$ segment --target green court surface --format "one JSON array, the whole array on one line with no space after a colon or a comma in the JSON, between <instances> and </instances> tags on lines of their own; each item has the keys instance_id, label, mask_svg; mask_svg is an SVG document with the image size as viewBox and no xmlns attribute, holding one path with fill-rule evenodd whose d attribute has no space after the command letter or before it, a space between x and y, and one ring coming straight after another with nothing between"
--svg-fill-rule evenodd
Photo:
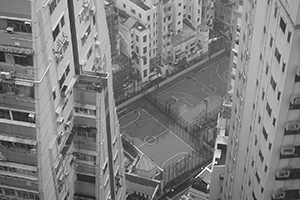
<instances>
[{"instance_id":1,"label":"green court surface","mask_svg":"<svg viewBox=\"0 0 300 200\"><path fill-rule=\"evenodd\" d=\"M126 134L126 137L133 142L135 146L139 148L144 154L156 163L159 167L163 167L168 165L168 164L172 163L186 155L191 153L193 149L168 128L157 120L157 119L142 108L139 108L128 113L119 119L121 130L123 134Z\"/></svg>"}]
</instances>

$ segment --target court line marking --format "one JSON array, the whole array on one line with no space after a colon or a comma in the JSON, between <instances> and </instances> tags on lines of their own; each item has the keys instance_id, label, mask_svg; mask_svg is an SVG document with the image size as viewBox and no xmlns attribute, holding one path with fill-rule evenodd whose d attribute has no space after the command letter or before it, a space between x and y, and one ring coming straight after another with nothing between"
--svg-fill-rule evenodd
<instances>
[{"instance_id":1,"label":"court line marking","mask_svg":"<svg viewBox=\"0 0 300 200\"><path fill-rule=\"evenodd\" d=\"M170 130L168 129L166 130L165 130L156 136L151 136L156 139L158 139L156 138L168 131ZM139 148L145 145L146 144L144 141L144 143L138 146L138 148ZM147 135L146 137L148 137Z\"/></svg>"},{"instance_id":2,"label":"court line marking","mask_svg":"<svg viewBox=\"0 0 300 200\"><path fill-rule=\"evenodd\" d=\"M137 110L138 114L137 118L125 125L124 126L120 126L121 128L125 128L130 125L134 123L138 120L139 120L140 116L140 112L141 111Z\"/></svg>"},{"instance_id":3,"label":"court line marking","mask_svg":"<svg viewBox=\"0 0 300 200\"><path fill-rule=\"evenodd\" d=\"M170 160L179 155L184 154L190 154L187 152L180 152L176 154L164 161L161 167L163 169L164 166L166 162Z\"/></svg>"},{"instance_id":4,"label":"court line marking","mask_svg":"<svg viewBox=\"0 0 300 200\"><path fill-rule=\"evenodd\" d=\"M200 84L204 87L205 87L211 91L211 94L214 94L220 97L222 97L220 95L215 92L214 92L207 86L206 85L195 78L193 78L195 77L191 78Z\"/></svg>"},{"instance_id":5,"label":"court line marking","mask_svg":"<svg viewBox=\"0 0 300 200\"><path fill-rule=\"evenodd\" d=\"M153 116L145 110L143 108L141 109L145 112L156 121L165 128L169 130L172 134L185 144L193 151L195 150L188 144L184 141L171 130L169 129L159 121Z\"/></svg>"},{"instance_id":6,"label":"court line marking","mask_svg":"<svg viewBox=\"0 0 300 200\"><path fill-rule=\"evenodd\" d=\"M123 116L119 118L119 122L120 120L121 119L127 116L127 115L131 115L130 114L139 110L139 108L136 109L131 111Z\"/></svg>"},{"instance_id":7,"label":"court line marking","mask_svg":"<svg viewBox=\"0 0 300 200\"><path fill-rule=\"evenodd\" d=\"M212 66L217 63L221 64L219 63L222 63L225 59L229 59L226 57L224 58L223 58L219 60L215 61L209 65L195 72L195 74L207 69L208 68ZM163 90L156 95L157 97L161 95L160 94L164 93L166 90L169 90L180 83L186 80L185 78L184 78L178 82L167 88ZM206 64L204 63L200 65ZM199 64L198 68L200 66ZM185 72L188 73L190 72ZM193 71L192 69L191 71ZM176 80L175 78L174 80Z\"/></svg>"},{"instance_id":8,"label":"court line marking","mask_svg":"<svg viewBox=\"0 0 300 200\"><path fill-rule=\"evenodd\" d=\"M192 104L185 99L185 97L182 97L181 99L192 107L193 107L193 104ZM192 100L193 100L193 99L192 98Z\"/></svg>"},{"instance_id":9,"label":"court line marking","mask_svg":"<svg viewBox=\"0 0 300 200\"><path fill-rule=\"evenodd\" d=\"M166 92L161 94L155 97L158 98L161 96L174 93L177 94L175 93L179 94L182 94L186 96L191 98L198 103L202 102L200 101L198 101L198 99L194 97L194 96L184 92L173 91L175 92ZM181 97L179 98L183 98L185 97Z\"/></svg>"},{"instance_id":10,"label":"court line marking","mask_svg":"<svg viewBox=\"0 0 300 200\"><path fill-rule=\"evenodd\" d=\"M218 76L223 82L227 83L227 81L222 78L219 73L219 68L220 64L221 64L226 61L229 60L229 61L231 60L227 58L225 59L217 65L216 70L216 72ZM228 71L228 70L227 69L227 71ZM223 73L224 75L224 72Z\"/></svg>"}]
</instances>

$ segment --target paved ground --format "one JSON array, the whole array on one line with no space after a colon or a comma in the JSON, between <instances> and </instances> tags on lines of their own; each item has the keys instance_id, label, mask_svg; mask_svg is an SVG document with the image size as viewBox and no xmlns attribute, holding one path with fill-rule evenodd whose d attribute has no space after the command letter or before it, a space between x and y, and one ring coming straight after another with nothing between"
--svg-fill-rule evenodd
<instances>
[{"instance_id":1,"label":"paved ground","mask_svg":"<svg viewBox=\"0 0 300 200\"><path fill-rule=\"evenodd\" d=\"M149 113L143 108L140 107L136 109L119 118L121 132L129 137L136 147L137 147L160 167L163 168L175 162L188 154L192 153L193 149L187 144L183 141L168 127L163 124L157 119Z\"/></svg>"},{"instance_id":2,"label":"paved ground","mask_svg":"<svg viewBox=\"0 0 300 200\"><path fill-rule=\"evenodd\" d=\"M208 103L207 111L209 112L219 107L221 103L223 98L227 92L227 84L229 64L229 58L223 55L215 59L211 62L202 66L178 79L158 90L151 93L156 96L158 100L165 104L169 104L172 110L183 117L187 121L191 123L195 121L200 117L204 116L206 111L206 105L204 101L206 100Z\"/></svg>"}]
</instances>

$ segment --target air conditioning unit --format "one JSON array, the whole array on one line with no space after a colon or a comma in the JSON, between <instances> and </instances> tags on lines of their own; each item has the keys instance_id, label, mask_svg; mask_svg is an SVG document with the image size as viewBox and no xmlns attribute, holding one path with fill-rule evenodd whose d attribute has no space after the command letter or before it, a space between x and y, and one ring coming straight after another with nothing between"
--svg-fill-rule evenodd
<instances>
[{"instance_id":1,"label":"air conditioning unit","mask_svg":"<svg viewBox=\"0 0 300 200\"><path fill-rule=\"evenodd\" d=\"M276 178L288 178L290 174L290 170L286 169L282 170L282 169L278 171L276 176L278 177Z\"/></svg>"},{"instance_id":2,"label":"air conditioning unit","mask_svg":"<svg viewBox=\"0 0 300 200\"><path fill-rule=\"evenodd\" d=\"M95 15L96 14L96 10L95 6L92 6L91 11L92 15Z\"/></svg>"},{"instance_id":3,"label":"air conditioning unit","mask_svg":"<svg viewBox=\"0 0 300 200\"><path fill-rule=\"evenodd\" d=\"M88 35L88 31L87 33L86 31L84 35L85 39L87 39L89 34Z\"/></svg>"},{"instance_id":4,"label":"air conditioning unit","mask_svg":"<svg viewBox=\"0 0 300 200\"><path fill-rule=\"evenodd\" d=\"M97 59L100 59L101 58L101 54L97 53L96 56Z\"/></svg>"},{"instance_id":5,"label":"air conditioning unit","mask_svg":"<svg viewBox=\"0 0 300 200\"><path fill-rule=\"evenodd\" d=\"M66 132L61 132L59 136L62 137L65 133Z\"/></svg>"},{"instance_id":6,"label":"air conditioning unit","mask_svg":"<svg viewBox=\"0 0 300 200\"><path fill-rule=\"evenodd\" d=\"M69 127L71 125L71 121L67 121L65 124L66 127Z\"/></svg>"},{"instance_id":7,"label":"air conditioning unit","mask_svg":"<svg viewBox=\"0 0 300 200\"><path fill-rule=\"evenodd\" d=\"M30 153L37 153L37 150L35 148L31 148L33 149L30 149Z\"/></svg>"},{"instance_id":8,"label":"air conditioning unit","mask_svg":"<svg viewBox=\"0 0 300 200\"><path fill-rule=\"evenodd\" d=\"M295 131L299 130L299 126L300 128L299 124L295 123L291 124L289 124L287 128L289 131Z\"/></svg>"},{"instance_id":9,"label":"air conditioning unit","mask_svg":"<svg viewBox=\"0 0 300 200\"><path fill-rule=\"evenodd\" d=\"M7 33L9 33L13 34L14 32L14 27L7 27L6 29Z\"/></svg>"},{"instance_id":10,"label":"air conditioning unit","mask_svg":"<svg viewBox=\"0 0 300 200\"><path fill-rule=\"evenodd\" d=\"M59 61L63 59L63 55L61 54L55 54L56 59Z\"/></svg>"},{"instance_id":11,"label":"air conditioning unit","mask_svg":"<svg viewBox=\"0 0 300 200\"><path fill-rule=\"evenodd\" d=\"M61 90L61 97L66 97L67 96L66 92L68 87L67 85L64 85Z\"/></svg>"},{"instance_id":12,"label":"air conditioning unit","mask_svg":"<svg viewBox=\"0 0 300 200\"><path fill-rule=\"evenodd\" d=\"M26 22L25 20L24 25L29 26L31 26L31 22L27 21Z\"/></svg>"},{"instance_id":13,"label":"air conditioning unit","mask_svg":"<svg viewBox=\"0 0 300 200\"><path fill-rule=\"evenodd\" d=\"M100 46L100 41L98 40L95 41L95 46L98 47Z\"/></svg>"},{"instance_id":14,"label":"air conditioning unit","mask_svg":"<svg viewBox=\"0 0 300 200\"><path fill-rule=\"evenodd\" d=\"M276 191L278 192L274 192L272 196L273 196L273 199L284 199L285 197L285 191L279 191L281 192Z\"/></svg>"},{"instance_id":15,"label":"air conditioning unit","mask_svg":"<svg viewBox=\"0 0 300 200\"><path fill-rule=\"evenodd\" d=\"M295 151L295 147L293 146L285 146L281 148L281 155L287 155L285 156L294 155Z\"/></svg>"},{"instance_id":16,"label":"air conditioning unit","mask_svg":"<svg viewBox=\"0 0 300 200\"><path fill-rule=\"evenodd\" d=\"M89 0L83 0L83 7L86 8L89 6Z\"/></svg>"},{"instance_id":17,"label":"air conditioning unit","mask_svg":"<svg viewBox=\"0 0 300 200\"><path fill-rule=\"evenodd\" d=\"M62 124L64 122L64 118L62 117L58 117L56 121L58 121L56 122Z\"/></svg>"},{"instance_id":18,"label":"air conditioning unit","mask_svg":"<svg viewBox=\"0 0 300 200\"><path fill-rule=\"evenodd\" d=\"M28 118L30 121L34 121L35 119L35 114L34 113L30 113L28 116Z\"/></svg>"},{"instance_id":19,"label":"air conditioning unit","mask_svg":"<svg viewBox=\"0 0 300 200\"><path fill-rule=\"evenodd\" d=\"M300 104L300 98L299 97L297 98L294 99L294 104Z\"/></svg>"},{"instance_id":20,"label":"air conditioning unit","mask_svg":"<svg viewBox=\"0 0 300 200\"><path fill-rule=\"evenodd\" d=\"M11 76L11 72L6 72L2 71L0 72L1 78L7 79L11 79L12 77Z\"/></svg>"}]
</instances>

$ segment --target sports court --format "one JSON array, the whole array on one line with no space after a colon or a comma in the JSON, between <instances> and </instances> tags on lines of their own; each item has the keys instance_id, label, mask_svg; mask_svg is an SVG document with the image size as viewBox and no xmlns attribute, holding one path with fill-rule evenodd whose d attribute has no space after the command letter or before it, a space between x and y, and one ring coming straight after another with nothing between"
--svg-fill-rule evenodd
<instances>
[{"instance_id":1,"label":"sports court","mask_svg":"<svg viewBox=\"0 0 300 200\"><path fill-rule=\"evenodd\" d=\"M164 104L169 107L183 118L190 123L196 122L199 118L204 116L206 111L209 112L219 107L221 104L223 98L227 92L227 84L229 64L229 60L226 56L221 59L217 60L210 64L178 81L166 88L161 91L157 92L153 92L157 99Z\"/></svg>"},{"instance_id":2,"label":"sports court","mask_svg":"<svg viewBox=\"0 0 300 200\"><path fill-rule=\"evenodd\" d=\"M134 110L119 118L120 126L121 130L129 137L136 147L137 147L148 157L155 162L158 166L162 168L178 160L184 156L191 153L194 150L167 127L152 115L142 108L141 107Z\"/></svg>"}]
</instances>

